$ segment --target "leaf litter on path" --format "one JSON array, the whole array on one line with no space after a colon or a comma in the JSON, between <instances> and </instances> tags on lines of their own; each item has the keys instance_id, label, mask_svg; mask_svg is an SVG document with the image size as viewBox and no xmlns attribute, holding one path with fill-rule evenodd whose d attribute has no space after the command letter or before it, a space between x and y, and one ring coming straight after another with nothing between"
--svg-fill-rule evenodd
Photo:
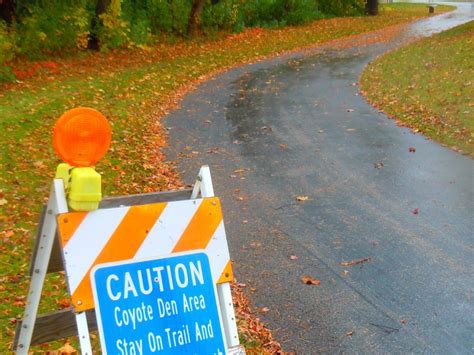
<instances>
[{"instance_id":1,"label":"leaf litter on path","mask_svg":"<svg viewBox=\"0 0 474 355\"><path fill-rule=\"evenodd\" d=\"M312 277L308 275L303 275L301 278L301 282L307 285L314 285L319 286L321 283L322 282L318 279Z\"/></svg>"},{"instance_id":2,"label":"leaf litter on path","mask_svg":"<svg viewBox=\"0 0 474 355\"><path fill-rule=\"evenodd\" d=\"M359 260L355 260L347 262L340 262L340 265L343 266L353 266L364 263L373 261L372 260L372 258L370 257L366 258L360 259Z\"/></svg>"},{"instance_id":3,"label":"leaf litter on path","mask_svg":"<svg viewBox=\"0 0 474 355\"><path fill-rule=\"evenodd\" d=\"M219 36L217 40L189 42L181 41L173 45L162 45L155 51L132 51L121 50L83 56L79 58L69 57L57 58L46 75L39 71L17 83L6 85L0 88L0 112L2 118L14 123L22 122L17 131L21 138L11 135L0 136L0 167L5 171L15 166L15 174L5 173L0 180L1 198L0 211L3 230L16 231L25 226L30 234L35 227L40 207L49 192L41 186L48 186L54 173L55 159L51 159L52 150L48 139L38 139L38 137L48 137L55 120L69 107L88 105L104 113L110 120L114 128L114 145L98 167L104 177L104 194L117 195L175 189L183 187L173 162L167 162L162 150L167 144L167 129L160 121L166 114L177 107L184 94L194 89L197 84L232 67L296 50L313 49L322 43L329 43L336 48L348 47L358 43L375 43L393 38L403 27L399 24L424 16L418 12L404 13L392 12L389 16L383 13L380 17L327 19L299 27L260 31L257 37L252 29L236 34ZM24 278L17 276L29 256L30 248L28 234L11 232L11 240L1 246L3 264L12 266L5 271L10 281L4 284L6 294L26 294L27 283ZM239 333L251 343L258 338L265 348L264 353L279 353L281 349L257 317L245 315L245 308L235 306L240 320ZM51 302L44 307L57 306L55 300L62 300L67 294L63 278L53 278L47 282L46 289ZM10 306L1 308L6 320L21 316L23 307ZM12 334L12 324L2 320L3 338ZM31 165L48 173L34 175ZM372 35L363 34L380 27L386 27ZM339 39L348 32L352 34L348 39ZM194 65L208 58L207 65ZM30 204L18 203L27 198ZM29 62L14 64L28 66ZM0 345L0 352L6 350ZM18 97L25 98L20 103ZM52 348L42 347L46 351Z\"/></svg>"}]
</instances>

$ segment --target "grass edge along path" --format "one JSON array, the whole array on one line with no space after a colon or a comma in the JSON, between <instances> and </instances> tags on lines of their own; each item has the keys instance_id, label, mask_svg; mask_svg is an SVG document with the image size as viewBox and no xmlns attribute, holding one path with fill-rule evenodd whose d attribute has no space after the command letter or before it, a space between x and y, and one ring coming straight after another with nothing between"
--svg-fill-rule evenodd
<instances>
[{"instance_id":1,"label":"grass edge along path","mask_svg":"<svg viewBox=\"0 0 474 355\"><path fill-rule=\"evenodd\" d=\"M104 113L113 126L113 141L110 151L97 168L103 175L104 195L113 195L173 189L182 185L172 163L166 161L160 149L166 145L166 132L159 119L178 104L180 97L198 83L228 68L290 51L321 45L340 38L366 33L384 28L377 40L382 41L388 32L392 36L400 25L429 15L425 6L403 5L389 5L381 8L381 16L375 17L341 18L318 21L304 26L269 30L254 28L239 34L232 34L216 40L199 40L168 45L159 45L146 51L114 52L40 63L39 69L33 79L26 76L16 84L0 89L0 171L0 263L2 270L0 277L0 354L8 353L17 319L21 318L25 303L28 283L26 277L31 250L31 239L36 227L39 211L47 197L57 160L52 150L51 131L54 122L65 111L76 106L90 106ZM69 298L65 290L63 274L50 274L44 288L40 313L70 307ZM240 315L239 324L242 333L251 328L258 329L243 339L249 353L274 352L276 344L268 336L266 340L251 338L264 332L261 323L254 323L255 318ZM36 347L36 351L47 351L60 348L65 342L57 342ZM21 74L22 66L29 63L18 63L17 72ZM354 41L348 40L345 45L353 45Z\"/></svg>"},{"instance_id":2,"label":"grass edge along path","mask_svg":"<svg viewBox=\"0 0 474 355\"><path fill-rule=\"evenodd\" d=\"M370 103L397 121L399 125L410 127L415 132L419 132L458 152L474 157L474 84L473 80L474 66L474 21L467 23L428 38L419 40L407 46L384 54L369 64L360 76L361 91Z\"/></svg>"}]
</instances>

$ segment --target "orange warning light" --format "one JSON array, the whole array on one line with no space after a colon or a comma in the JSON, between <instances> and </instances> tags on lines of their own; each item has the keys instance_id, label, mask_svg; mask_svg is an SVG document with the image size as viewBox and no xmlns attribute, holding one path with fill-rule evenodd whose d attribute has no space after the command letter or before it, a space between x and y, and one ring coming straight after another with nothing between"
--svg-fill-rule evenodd
<instances>
[{"instance_id":1,"label":"orange warning light","mask_svg":"<svg viewBox=\"0 0 474 355\"><path fill-rule=\"evenodd\" d=\"M87 167L94 166L106 153L110 145L112 133L111 128L106 118L99 112L93 109L80 107L70 110L63 114L55 124L53 132L53 143L55 151L64 162L76 167Z\"/></svg>"}]
</instances>

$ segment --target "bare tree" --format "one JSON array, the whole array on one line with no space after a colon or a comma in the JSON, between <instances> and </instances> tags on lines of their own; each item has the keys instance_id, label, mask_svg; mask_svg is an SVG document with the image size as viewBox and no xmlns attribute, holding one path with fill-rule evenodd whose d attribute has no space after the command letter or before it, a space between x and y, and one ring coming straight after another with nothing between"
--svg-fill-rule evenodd
<instances>
[{"instance_id":1,"label":"bare tree","mask_svg":"<svg viewBox=\"0 0 474 355\"><path fill-rule=\"evenodd\" d=\"M98 35L99 28L101 23L100 16L106 12L112 0L97 0L96 4L95 15L92 19L91 26L91 31L89 36L88 45L88 49L96 50L100 50L100 45Z\"/></svg>"},{"instance_id":2,"label":"bare tree","mask_svg":"<svg viewBox=\"0 0 474 355\"><path fill-rule=\"evenodd\" d=\"M206 0L193 0L193 2L189 20L188 25L188 34L191 36L195 36L198 32L201 27L201 17L202 13L205 3Z\"/></svg>"},{"instance_id":3,"label":"bare tree","mask_svg":"<svg viewBox=\"0 0 474 355\"><path fill-rule=\"evenodd\" d=\"M367 14L373 16L378 15L378 0L367 0L366 8Z\"/></svg>"}]
</instances>

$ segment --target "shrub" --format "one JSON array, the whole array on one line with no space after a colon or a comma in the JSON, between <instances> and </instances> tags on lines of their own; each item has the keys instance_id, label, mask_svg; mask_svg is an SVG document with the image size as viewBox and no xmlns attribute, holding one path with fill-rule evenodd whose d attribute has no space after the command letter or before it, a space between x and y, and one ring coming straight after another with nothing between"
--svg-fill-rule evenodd
<instances>
[{"instance_id":1,"label":"shrub","mask_svg":"<svg viewBox=\"0 0 474 355\"><path fill-rule=\"evenodd\" d=\"M173 16L171 12L171 8L170 3L166 0L147 0L146 5L147 9L147 13L150 23L152 33L156 33L160 32L171 33L173 29Z\"/></svg>"},{"instance_id":2,"label":"shrub","mask_svg":"<svg viewBox=\"0 0 474 355\"><path fill-rule=\"evenodd\" d=\"M208 3L205 7L203 11L202 18L202 25L205 30L216 30L220 29L227 30L231 30L235 31L238 30L238 25L242 22L239 16L239 2L232 0L221 0L216 4Z\"/></svg>"},{"instance_id":3,"label":"shrub","mask_svg":"<svg viewBox=\"0 0 474 355\"><path fill-rule=\"evenodd\" d=\"M328 15L337 16L349 16L360 15L364 14L365 8L365 0L333 0L329 1L319 0L318 3L318 7L321 12Z\"/></svg>"},{"instance_id":4,"label":"shrub","mask_svg":"<svg viewBox=\"0 0 474 355\"><path fill-rule=\"evenodd\" d=\"M322 15L318 9L316 0L255 0L251 1L241 0L222 0L214 5L208 4L204 10L203 19L203 26L214 29L231 29L235 30L244 27L271 27L288 25L299 25L321 17Z\"/></svg>"},{"instance_id":5,"label":"shrub","mask_svg":"<svg viewBox=\"0 0 474 355\"><path fill-rule=\"evenodd\" d=\"M130 23L122 18L122 11L121 0L112 0L106 12L99 16L101 24L98 33L99 41L101 45L101 48L115 49L116 48L127 46L131 43L130 36Z\"/></svg>"},{"instance_id":6,"label":"shrub","mask_svg":"<svg viewBox=\"0 0 474 355\"><path fill-rule=\"evenodd\" d=\"M172 20L173 26L173 32L178 34L183 35L187 33L187 28L190 15L192 7L192 0L172 0L171 3L171 11L173 22Z\"/></svg>"},{"instance_id":7,"label":"shrub","mask_svg":"<svg viewBox=\"0 0 474 355\"><path fill-rule=\"evenodd\" d=\"M309 22L324 17L318 10L316 2L313 0L287 0L288 8L286 15L286 23L289 25L297 25Z\"/></svg>"},{"instance_id":8,"label":"shrub","mask_svg":"<svg viewBox=\"0 0 474 355\"><path fill-rule=\"evenodd\" d=\"M89 33L90 20L91 16L82 6L78 5L74 6L59 1L57 2L44 2L43 6L35 5L31 5L24 8L19 24L17 25L18 39L18 50L20 54L26 55L32 58L37 58L53 52L70 51L78 47L84 48L87 43L87 37Z\"/></svg>"},{"instance_id":9,"label":"shrub","mask_svg":"<svg viewBox=\"0 0 474 355\"><path fill-rule=\"evenodd\" d=\"M12 59L15 53L15 43L13 34L9 31L6 25L0 20L0 82L12 81L16 78L11 70L11 68L5 63Z\"/></svg>"}]
</instances>

